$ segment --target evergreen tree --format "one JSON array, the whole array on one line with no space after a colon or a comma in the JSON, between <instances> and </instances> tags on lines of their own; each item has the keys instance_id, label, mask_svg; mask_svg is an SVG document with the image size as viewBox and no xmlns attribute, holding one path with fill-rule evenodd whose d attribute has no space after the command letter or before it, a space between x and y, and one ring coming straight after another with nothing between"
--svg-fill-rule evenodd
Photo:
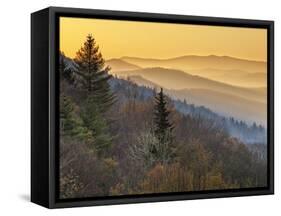
<instances>
[{"instance_id":1,"label":"evergreen tree","mask_svg":"<svg viewBox=\"0 0 281 216\"><path fill-rule=\"evenodd\" d=\"M92 132L94 139L92 146L97 152L99 156L105 156L108 152L111 146L112 141L112 137L108 131L108 120L106 114L109 109L115 101L115 96L111 91L110 86L108 82L111 77L108 73L111 69L109 67L105 67L104 61L94 38L89 34L86 39L83 46L78 51L74 60L78 67L77 73L78 77L78 82L82 90L86 91L88 97L84 100L81 112L81 116L85 126Z\"/></svg>"},{"instance_id":2,"label":"evergreen tree","mask_svg":"<svg viewBox=\"0 0 281 216\"><path fill-rule=\"evenodd\" d=\"M153 148L153 152L160 160L160 162L166 162L170 160L173 153L172 145L173 137L172 138L173 125L169 122L169 118L170 112L167 108L167 103L165 97L163 93L163 89L161 87L161 91L155 96L156 106L155 104L154 119L154 133L156 137L158 140L159 144L158 148Z\"/></svg>"},{"instance_id":3,"label":"evergreen tree","mask_svg":"<svg viewBox=\"0 0 281 216\"><path fill-rule=\"evenodd\" d=\"M79 77L78 81L81 85L82 89L83 89L89 92L93 100L94 99L96 104L102 112L106 112L114 102L115 97L111 91L108 81L112 76L107 73L110 71L110 67L105 67L104 60L101 53L99 52L99 48L96 44L95 40L90 33L86 39L83 46L78 51L74 60L77 65L78 65L78 69L77 73Z\"/></svg>"},{"instance_id":4,"label":"evergreen tree","mask_svg":"<svg viewBox=\"0 0 281 216\"><path fill-rule=\"evenodd\" d=\"M156 102L154 115L155 129L155 133L161 140L161 137L164 137L164 135L173 130L173 126L172 125L169 121L169 117L170 111L168 111L167 107L167 103L165 99L165 97L163 93L163 89L161 88L160 92L157 94L155 98Z\"/></svg>"}]
</instances>

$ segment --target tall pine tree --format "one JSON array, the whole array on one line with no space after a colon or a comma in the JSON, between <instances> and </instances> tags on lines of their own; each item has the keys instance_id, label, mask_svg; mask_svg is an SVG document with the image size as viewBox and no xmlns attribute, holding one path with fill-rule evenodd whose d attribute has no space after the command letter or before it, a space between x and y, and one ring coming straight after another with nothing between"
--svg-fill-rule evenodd
<instances>
[{"instance_id":1,"label":"tall pine tree","mask_svg":"<svg viewBox=\"0 0 281 216\"><path fill-rule=\"evenodd\" d=\"M83 46L78 51L74 60L78 66L78 70L77 72L82 89L87 90L90 96L94 99L96 104L102 112L107 111L114 102L114 95L111 91L108 81L112 76L107 73L110 71L110 67L105 67L104 60L101 53L99 51L99 46L97 46L94 38L89 34L86 39Z\"/></svg>"},{"instance_id":2,"label":"tall pine tree","mask_svg":"<svg viewBox=\"0 0 281 216\"><path fill-rule=\"evenodd\" d=\"M168 162L171 158L173 154L172 144L173 138L172 133L173 129L173 125L169 122L169 118L170 112L167 107L167 102L164 95L162 87L160 91L155 97L155 101L156 103L154 111L154 133L159 142L159 146L153 150L155 155L159 158L161 163L163 163Z\"/></svg>"},{"instance_id":3,"label":"tall pine tree","mask_svg":"<svg viewBox=\"0 0 281 216\"><path fill-rule=\"evenodd\" d=\"M170 111L168 111L167 107L167 103L164 95L162 87L160 91L155 98L156 102L154 115L155 129L155 134L161 139L162 136L163 138L165 134L172 131L173 127L172 125L169 121L169 117Z\"/></svg>"},{"instance_id":4,"label":"tall pine tree","mask_svg":"<svg viewBox=\"0 0 281 216\"><path fill-rule=\"evenodd\" d=\"M93 145L92 145L99 156L107 156L112 144L112 137L109 132L108 120L106 114L109 109L115 101L115 97L111 90L108 82L111 77L108 73L111 69L109 67L105 67L104 60L101 53L99 52L99 48L96 44L95 39L89 34L86 39L83 46L78 51L74 60L78 67L77 75L79 76L78 82L82 90L86 91L88 97L83 101L83 105L81 111L81 117L83 121L85 126L92 132L94 139Z\"/></svg>"}]
</instances>

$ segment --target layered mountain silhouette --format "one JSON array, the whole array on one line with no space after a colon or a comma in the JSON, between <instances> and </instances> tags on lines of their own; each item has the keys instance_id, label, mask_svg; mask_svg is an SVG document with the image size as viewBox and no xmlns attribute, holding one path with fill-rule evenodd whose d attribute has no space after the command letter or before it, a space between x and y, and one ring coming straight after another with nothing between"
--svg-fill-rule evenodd
<instances>
[{"instance_id":1,"label":"layered mountain silhouette","mask_svg":"<svg viewBox=\"0 0 281 216\"><path fill-rule=\"evenodd\" d=\"M191 55L174 58L166 59L151 59L145 58L127 57L123 57L119 59L112 59L106 62L112 67L112 71L123 71L134 70L144 68L150 68L159 67L169 69L173 69L180 70L192 75L196 75L202 77L221 82L232 85L243 87L265 87L267 82L267 76L266 72L267 70L267 66L266 62L258 61L253 61L241 59L225 56L217 56L213 55L207 56L198 56Z\"/></svg>"},{"instance_id":2,"label":"layered mountain silhouette","mask_svg":"<svg viewBox=\"0 0 281 216\"><path fill-rule=\"evenodd\" d=\"M125 71L113 72L118 76L124 77L131 76L140 76L143 78L167 89L181 90L184 89L203 89L226 93L229 94L234 95L248 99L254 100L260 102L265 102L266 98L265 99L264 94L261 90L257 90L254 88L247 88L235 86L212 80L195 75L192 75L185 72L179 70L169 69L157 67L158 68L148 68L136 70Z\"/></svg>"},{"instance_id":3,"label":"layered mountain silhouette","mask_svg":"<svg viewBox=\"0 0 281 216\"><path fill-rule=\"evenodd\" d=\"M248 72L255 73L259 72L266 73L267 69L267 65L266 62L260 61L255 61L235 58L227 56L219 56L213 55L205 56L185 55L187 56L182 56L174 58L166 59L150 59L146 58L126 57L122 57L121 60L125 61L143 68L152 67L160 67L176 69L187 71L205 68L213 68L223 70L239 70Z\"/></svg>"}]
</instances>

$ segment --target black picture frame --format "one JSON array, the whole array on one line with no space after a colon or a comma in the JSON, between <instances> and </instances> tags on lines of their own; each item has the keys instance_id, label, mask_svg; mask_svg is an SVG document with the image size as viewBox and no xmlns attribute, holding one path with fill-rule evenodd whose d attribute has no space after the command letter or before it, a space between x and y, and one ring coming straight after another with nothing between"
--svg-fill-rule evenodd
<instances>
[{"instance_id":1,"label":"black picture frame","mask_svg":"<svg viewBox=\"0 0 281 216\"><path fill-rule=\"evenodd\" d=\"M36 12L31 15L31 201L48 208L55 208L102 205L166 201L200 199L210 198L231 197L274 194L274 21L239 19L208 17L164 14L130 12L56 7L50 7ZM138 195L130 195L111 197L87 198L82 198L62 200L58 198L59 152L59 134L58 130L59 114L58 110L59 104L59 80L56 73L58 67L59 43L59 16L68 17L94 18L105 19L172 23L220 26L246 27L253 28L263 28L267 29L267 97L268 152L268 170L267 177L269 186L262 188L232 189L212 191L205 191Z\"/></svg>"}]
</instances>

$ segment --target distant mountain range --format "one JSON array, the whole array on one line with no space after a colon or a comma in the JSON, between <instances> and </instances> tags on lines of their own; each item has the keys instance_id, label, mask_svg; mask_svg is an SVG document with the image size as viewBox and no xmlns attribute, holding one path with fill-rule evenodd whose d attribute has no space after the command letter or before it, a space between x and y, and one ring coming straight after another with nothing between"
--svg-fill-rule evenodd
<instances>
[{"instance_id":1,"label":"distant mountain range","mask_svg":"<svg viewBox=\"0 0 281 216\"><path fill-rule=\"evenodd\" d=\"M129 57L124 57L120 59L112 59L105 62L105 64L111 67L111 73L120 78L129 79L140 86L146 86L152 88L156 87L158 88L163 87L166 94L170 96L174 99L184 100L190 104L194 104L198 106L204 106L221 115L246 121L250 123L255 122L266 125L266 87L262 85L258 85L254 87L249 88L233 85L222 81L226 76L230 80L240 79L246 81L247 79L253 82L264 82L265 70L266 63L262 62L243 60L229 57L207 56L203 57L199 56L185 56L166 60L144 59ZM192 74L182 70L167 68L167 66L172 66L172 63L178 66L177 67L190 65L197 74L201 74L202 76ZM76 70L76 66L72 59L65 57L67 67ZM211 79L206 76L219 77L221 79ZM200 68L200 58L201 62L204 68ZM150 67L158 63L157 67ZM241 69L242 65L246 68ZM260 72L252 72L254 70Z\"/></svg>"},{"instance_id":2,"label":"distant mountain range","mask_svg":"<svg viewBox=\"0 0 281 216\"><path fill-rule=\"evenodd\" d=\"M152 67L160 67L177 69L185 71L194 70L194 69L213 68L223 70L240 70L248 72L255 73L259 72L266 73L267 69L267 65L266 62L260 61L255 61L235 58L227 56L219 56L213 55L205 56L185 55L187 56L182 56L174 58L164 59L154 59L131 57L123 57L119 59L138 66L143 68Z\"/></svg>"},{"instance_id":3,"label":"distant mountain range","mask_svg":"<svg viewBox=\"0 0 281 216\"><path fill-rule=\"evenodd\" d=\"M213 55L207 56L184 56L175 58L165 59L151 59L131 57L124 57L117 59L112 59L105 62L112 67L112 72L121 71L135 70L143 68L152 68L159 67L163 68L170 69L180 70L192 75L196 75L202 77L221 82L232 85L243 87L265 87L267 82L266 76L267 66L266 62L258 61L252 61L225 56L217 56Z\"/></svg>"},{"instance_id":4,"label":"distant mountain range","mask_svg":"<svg viewBox=\"0 0 281 216\"><path fill-rule=\"evenodd\" d=\"M235 86L216 81L201 77L196 75L192 75L179 70L169 69L157 67L158 68L147 68L136 70L125 71L113 72L115 74L122 77L133 76L137 75L143 78L167 89L179 90L188 89L203 89L221 92L228 94L233 95L247 99L254 100L260 102L265 102L265 95L266 89L257 91L255 88L247 88Z\"/></svg>"}]
</instances>

